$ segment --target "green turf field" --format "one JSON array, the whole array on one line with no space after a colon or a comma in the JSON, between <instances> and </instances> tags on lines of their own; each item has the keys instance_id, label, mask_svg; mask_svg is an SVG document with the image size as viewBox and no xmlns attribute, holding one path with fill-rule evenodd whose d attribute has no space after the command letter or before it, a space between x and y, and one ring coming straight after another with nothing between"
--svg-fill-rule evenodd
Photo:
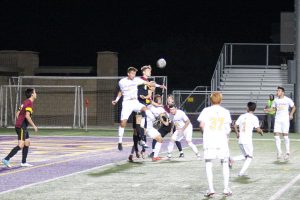
<instances>
[{"instance_id":1,"label":"green turf field","mask_svg":"<svg viewBox=\"0 0 300 200\"><path fill-rule=\"evenodd\" d=\"M198 161L190 149L185 149L185 158L181 159L177 158L170 160L165 160L158 162L153 162L149 159L139 161L135 163L127 163L125 153L123 162L115 163L80 173L24 188L0 195L0 199L38 199L81 199L117 200L164 199L171 200L200 199L204 199L203 194L207 189L207 185L204 161ZM276 161L276 157L275 146L272 134L266 134L262 137L256 134L254 137L254 158L248 170L249 178L240 178L236 175L242 166L242 162L236 162L231 171L230 185L234 195L226 198L234 200L253 199L271 200L278 199L282 200L299 199L300 187L300 139L299 134L291 134L291 160L288 162L280 162ZM215 189L217 193L213 199L226 199L221 195L223 188L221 167L219 162L214 162L214 177ZM233 134L230 143L231 155L234 156L241 154L239 148Z\"/></svg>"}]
</instances>

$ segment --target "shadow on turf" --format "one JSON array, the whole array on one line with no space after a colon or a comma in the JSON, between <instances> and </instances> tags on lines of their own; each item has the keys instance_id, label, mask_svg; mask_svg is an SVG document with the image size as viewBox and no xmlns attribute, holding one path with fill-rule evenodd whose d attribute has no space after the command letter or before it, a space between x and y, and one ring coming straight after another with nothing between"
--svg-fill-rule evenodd
<instances>
[{"instance_id":1,"label":"shadow on turf","mask_svg":"<svg viewBox=\"0 0 300 200\"><path fill-rule=\"evenodd\" d=\"M232 182L234 182L242 184L249 184L257 182L257 180L254 180L247 176L240 176L242 177L237 177L232 180Z\"/></svg>"},{"instance_id":2,"label":"shadow on turf","mask_svg":"<svg viewBox=\"0 0 300 200\"><path fill-rule=\"evenodd\" d=\"M118 164L108 169L98 172L89 173L88 175L94 177L99 177L108 175L116 173L120 173L126 171L135 167L138 167L144 164L141 162L130 162L128 163L122 164Z\"/></svg>"},{"instance_id":3,"label":"shadow on turf","mask_svg":"<svg viewBox=\"0 0 300 200\"><path fill-rule=\"evenodd\" d=\"M274 160L273 164L280 165L286 165L290 163L287 161L277 161L279 160L275 161Z\"/></svg>"},{"instance_id":4,"label":"shadow on turf","mask_svg":"<svg viewBox=\"0 0 300 200\"><path fill-rule=\"evenodd\" d=\"M214 199L221 200L225 200L228 198L225 196L223 196L219 198L215 196L217 195L212 196L214 197L205 197L201 200L208 200L212 199L216 200ZM228 197L229 199L231 198L229 197Z\"/></svg>"}]
</instances>

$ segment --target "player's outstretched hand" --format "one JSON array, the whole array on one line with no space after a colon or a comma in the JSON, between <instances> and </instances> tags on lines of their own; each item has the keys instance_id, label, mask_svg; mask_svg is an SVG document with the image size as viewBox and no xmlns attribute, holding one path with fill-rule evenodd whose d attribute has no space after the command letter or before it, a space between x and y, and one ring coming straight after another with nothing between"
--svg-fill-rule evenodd
<instances>
[{"instance_id":1,"label":"player's outstretched hand","mask_svg":"<svg viewBox=\"0 0 300 200\"><path fill-rule=\"evenodd\" d=\"M38 129L35 125L33 128L36 133L38 130Z\"/></svg>"},{"instance_id":2,"label":"player's outstretched hand","mask_svg":"<svg viewBox=\"0 0 300 200\"><path fill-rule=\"evenodd\" d=\"M116 105L117 103L117 101L113 100L112 103L112 105Z\"/></svg>"}]
</instances>

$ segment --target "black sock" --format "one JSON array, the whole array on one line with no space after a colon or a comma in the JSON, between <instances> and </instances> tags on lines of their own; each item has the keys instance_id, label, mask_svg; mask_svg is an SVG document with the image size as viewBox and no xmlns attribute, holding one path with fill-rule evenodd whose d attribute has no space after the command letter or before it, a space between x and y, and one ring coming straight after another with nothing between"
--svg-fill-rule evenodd
<instances>
[{"instance_id":1,"label":"black sock","mask_svg":"<svg viewBox=\"0 0 300 200\"><path fill-rule=\"evenodd\" d=\"M137 136L134 136L133 140L134 144L134 148L135 152L136 152L140 151L138 149L138 142L139 140Z\"/></svg>"},{"instance_id":2,"label":"black sock","mask_svg":"<svg viewBox=\"0 0 300 200\"><path fill-rule=\"evenodd\" d=\"M155 139L153 139L152 144L152 149L155 149L155 146L157 142Z\"/></svg>"},{"instance_id":3,"label":"black sock","mask_svg":"<svg viewBox=\"0 0 300 200\"><path fill-rule=\"evenodd\" d=\"M26 163L27 156L28 154L29 146L24 146L23 150L22 151L22 163Z\"/></svg>"},{"instance_id":4,"label":"black sock","mask_svg":"<svg viewBox=\"0 0 300 200\"><path fill-rule=\"evenodd\" d=\"M181 142L179 141L175 141L176 145L177 146L179 151L181 152L182 150Z\"/></svg>"},{"instance_id":5,"label":"black sock","mask_svg":"<svg viewBox=\"0 0 300 200\"><path fill-rule=\"evenodd\" d=\"M19 146L15 146L17 147L14 147L11 151L7 156L6 158L5 156L5 160L10 160L16 153L17 155L17 153L21 148Z\"/></svg>"},{"instance_id":6,"label":"black sock","mask_svg":"<svg viewBox=\"0 0 300 200\"><path fill-rule=\"evenodd\" d=\"M137 124L136 127L136 129L138 137L139 140L143 140L144 133L144 129L139 126L141 125Z\"/></svg>"}]
</instances>

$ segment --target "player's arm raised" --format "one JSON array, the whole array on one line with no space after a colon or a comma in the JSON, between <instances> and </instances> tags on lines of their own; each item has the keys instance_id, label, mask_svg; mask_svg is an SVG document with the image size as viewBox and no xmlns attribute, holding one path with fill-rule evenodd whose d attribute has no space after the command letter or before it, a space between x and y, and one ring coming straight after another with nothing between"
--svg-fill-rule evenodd
<instances>
[{"instance_id":1,"label":"player's arm raised","mask_svg":"<svg viewBox=\"0 0 300 200\"><path fill-rule=\"evenodd\" d=\"M116 105L120 98L121 98L122 94L122 93L123 92L119 91L117 96L115 100L112 101L112 105Z\"/></svg>"},{"instance_id":2,"label":"player's arm raised","mask_svg":"<svg viewBox=\"0 0 300 200\"><path fill-rule=\"evenodd\" d=\"M38 130L37 126L35 125L30 115L31 115L31 113L27 111L26 110L26 114L25 117L28 122L33 128L36 133Z\"/></svg>"}]
</instances>

